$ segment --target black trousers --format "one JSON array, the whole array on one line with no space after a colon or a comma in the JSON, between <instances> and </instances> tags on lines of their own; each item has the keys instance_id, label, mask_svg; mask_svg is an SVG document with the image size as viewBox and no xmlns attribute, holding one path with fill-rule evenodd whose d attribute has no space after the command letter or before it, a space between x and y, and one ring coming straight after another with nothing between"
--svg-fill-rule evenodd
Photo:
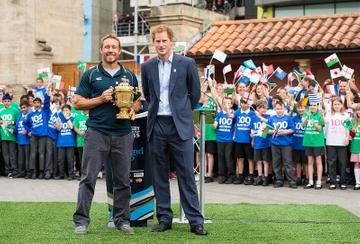
<instances>
[{"instance_id":1,"label":"black trousers","mask_svg":"<svg viewBox=\"0 0 360 244\"><path fill-rule=\"evenodd\" d=\"M236 173L235 170L235 164L233 152L234 147L233 142L217 142L218 163L218 176L234 177Z\"/></svg>"},{"instance_id":2,"label":"black trousers","mask_svg":"<svg viewBox=\"0 0 360 244\"><path fill-rule=\"evenodd\" d=\"M67 147L65 148L58 148L58 164L59 176L64 176L65 174L64 169L65 171L65 160L67 163L68 177L73 177L74 175L74 148L72 147Z\"/></svg>"},{"instance_id":3,"label":"black trousers","mask_svg":"<svg viewBox=\"0 0 360 244\"><path fill-rule=\"evenodd\" d=\"M11 174L16 174L18 173L18 169L16 153L16 142L14 141L2 141L2 151L5 164L5 172L6 174L13 173Z\"/></svg>"},{"instance_id":4,"label":"black trousers","mask_svg":"<svg viewBox=\"0 0 360 244\"><path fill-rule=\"evenodd\" d=\"M18 145L18 173L21 174L30 173L29 161L30 159L30 145L28 144L26 145Z\"/></svg>"},{"instance_id":5,"label":"black trousers","mask_svg":"<svg viewBox=\"0 0 360 244\"><path fill-rule=\"evenodd\" d=\"M42 137L32 136L30 140L30 170L36 171L36 167L37 163L36 158L37 160L37 154L39 157L39 161L38 168L40 172L44 172L45 166L45 157L46 141L47 137L46 136Z\"/></svg>"},{"instance_id":6,"label":"black trousers","mask_svg":"<svg viewBox=\"0 0 360 244\"><path fill-rule=\"evenodd\" d=\"M336 184L336 179L337 163L338 161L338 166L340 173L340 184L345 184L346 182L346 174L347 154L347 147L345 146L327 146L327 158L329 166L329 172L330 180L331 184Z\"/></svg>"},{"instance_id":7,"label":"black trousers","mask_svg":"<svg viewBox=\"0 0 360 244\"><path fill-rule=\"evenodd\" d=\"M56 145L56 141L54 141L49 137L47 137L46 142L46 152L45 163L46 161L45 170L45 174L50 175L57 175L58 173L58 151Z\"/></svg>"},{"instance_id":8,"label":"black trousers","mask_svg":"<svg viewBox=\"0 0 360 244\"><path fill-rule=\"evenodd\" d=\"M296 182L293 169L292 153L292 149L291 146L282 146L272 145L271 150L272 150L273 168L277 182L283 182L284 180L282 168L283 168L283 165L285 169L285 173L289 183L291 184L295 184Z\"/></svg>"}]
</instances>

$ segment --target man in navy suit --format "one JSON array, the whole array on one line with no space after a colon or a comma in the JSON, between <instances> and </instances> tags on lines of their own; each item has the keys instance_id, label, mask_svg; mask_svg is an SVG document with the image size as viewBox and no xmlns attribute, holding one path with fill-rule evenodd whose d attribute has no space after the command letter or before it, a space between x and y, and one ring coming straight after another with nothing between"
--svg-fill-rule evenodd
<instances>
[{"instance_id":1,"label":"man in navy suit","mask_svg":"<svg viewBox=\"0 0 360 244\"><path fill-rule=\"evenodd\" d=\"M158 232L162 232L171 229L173 214L171 208L171 203L169 183L169 154L170 152L174 161L178 178L181 204L191 227L190 231L196 234L202 235L206 235L207 231L203 228L204 219L200 212L199 204L193 169L194 163L194 148L193 144L194 130L192 111L200 98L200 83L196 66L194 60L186 57L174 54L172 49L173 31L167 26L161 25L154 28L152 32L152 37L154 45L158 55L142 65L142 80L143 92L148 104L148 114L147 135L150 150L153 178L153 182L156 200L156 209L159 225L152 230Z\"/></svg>"}]
</instances>

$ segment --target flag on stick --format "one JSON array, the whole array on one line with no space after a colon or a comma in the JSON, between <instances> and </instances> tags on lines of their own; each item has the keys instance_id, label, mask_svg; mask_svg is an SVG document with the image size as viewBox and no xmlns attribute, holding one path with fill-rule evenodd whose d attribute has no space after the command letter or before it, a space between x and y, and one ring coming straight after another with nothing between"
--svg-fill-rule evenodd
<instances>
[{"instance_id":1,"label":"flag on stick","mask_svg":"<svg viewBox=\"0 0 360 244\"><path fill-rule=\"evenodd\" d=\"M62 90L60 89L61 85L61 82L62 76L58 75L54 75L52 78L52 82L54 83L54 88L57 90Z\"/></svg>"},{"instance_id":2,"label":"flag on stick","mask_svg":"<svg viewBox=\"0 0 360 244\"><path fill-rule=\"evenodd\" d=\"M224 75L232 71L232 69L231 64L226 65L223 69L223 73Z\"/></svg>"},{"instance_id":3,"label":"flag on stick","mask_svg":"<svg viewBox=\"0 0 360 244\"><path fill-rule=\"evenodd\" d=\"M338 56L337 58L337 54L335 53L331 55L324 59L325 63L326 63L327 67L330 67L335 64L340 62Z\"/></svg>"},{"instance_id":4,"label":"flag on stick","mask_svg":"<svg viewBox=\"0 0 360 244\"><path fill-rule=\"evenodd\" d=\"M352 69L348 67L345 65L343 65L342 68L341 75L347 79L351 79L352 76L354 72L354 69Z\"/></svg>"},{"instance_id":5,"label":"flag on stick","mask_svg":"<svg viewBox=\"0 0 360 244\"><path fill-rule=\"evenodd\" d=\"M313 93L309 94L309 98L308 96L309 102L311 104L316 104L320 103L321 99L320 101L320 98L317 93Z\"/></svg>"},{"instance_id":6,"label":"flag on stick","mask_svg":"<svg viewBox=\"0 0 360 244\"><path fill-rule=\"evenodd\" d=\"M266 138L268 134L270 129L272 129L272 127L270 125L263 123L259 129L257 135L258 136L259 136L265 139Z\"/></svg>"},{"instance_id":7,"label":"flag on stick","mask_svg":"<svg viewBox=\"0 0 360 244\"><path fill-rule=\"evenodd\" d=\"M266 66L263 62L263 74L266 75L271 75L274 71L273 65L272 64L268 66Z\"/></svg>"},{"instance_id":8,"label":"flag on stick","mask_svg":"<svg viewBox=\"0 0 360 244\"><path fill-rule=\"evenodd\" d=\"M146 55L141 55L137 54L136 57L136 63L139 64L145 63L145 62L149 60L150 56Z\"/></svg>"},{"instance_id":9,"label":"flag on stick","mask_svg":"<svg viewBox=\"0 0 360 244\"><path fill-rule=\"evenodd\" d=\"M287 73L284 71L279 67L278 66L274 72L274 75L281 80L282 80L286 77Z\"/></svg>"},{"instance_id":10,"label":"flag on stick","mask_svg":"<svg viewBox=\"0 0 360 244\"><path fill-rule=\"evenodd\" d=\"M250 59L248 60L247 60L243 62L245 66L245 67L249 68L253 70L256 70L256 66L253 61L254 60Z\"/></svg>"},{"instance_id":11,"label":"flag on stick","mask_svg":"<svg viewBox=\"0 0 360 244\"><path fill-rule=\"evenodd\" d=\"M216 49L212 57L212 59L215 59L221 62L222 63L224 63L227 56L228 55L218 49Z\"/></svg>"},{"instance_id":12,"label":"flag on stick","mask_svg":"<svg viewBox=\"0 0 360 244\"><path fill-rule=\"evenodd\" d=\"M38 76L42 78L44 78L48 77L51 72L50 67L45 67L47 68L41 68L37 70Z\"/></svg>"},{"instance_id":13,"label":"flag on stick","mask_svg":"<svg viewBox=\"0 0 360 244\"><path fill-rule=\"evenodd\" d=\"M334 84L332 85L328 85L328 87L330 94L335 95L337 96L339 93L339 91L338 84Z\"/></svg>"},{"instance_id":14,"label":"flag on stick","mask_svg":"<svg viewBox=\"0 0 360 244\"><path fill-rule=\"evenodd\" d=\"M332 79L335 79L341 77L341 73L340 68L338 68L330 70L330 74Z\"/></svg>"},{"instance_id":15,"label":"flag on stick","mask_svg":"<svg viewBox=\"0 0 360 244\"><path fill-rule=\"evenodd\" d=\"M77 66L78 70L84 72L85 72L86 68L86 63L81 61L78 61Z\"/></svg>"},{"instance_id":16,"label":"flag on stick","mask_svg":"<svg viewBox=\"0 0 360 244\"><path fill-rule=\"evenodd\" d=\"M296 77L299 82L301 82L302 78L305 77L306 74L302 72L296 68L294 68L293 71L293 73Z\"/></svg>"}]
</instances>

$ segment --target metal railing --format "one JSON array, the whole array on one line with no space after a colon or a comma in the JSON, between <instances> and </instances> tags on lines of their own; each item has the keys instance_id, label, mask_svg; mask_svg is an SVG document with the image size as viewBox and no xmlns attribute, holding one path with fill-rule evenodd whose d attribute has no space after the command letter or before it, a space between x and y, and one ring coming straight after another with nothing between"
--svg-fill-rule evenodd
<instances>
[{"instance_id":1,"label":"metal railing","mask_svg":"<svg viewBox=\"0 0 360 244\"><path fill-rule=\"evenodd\" d=\"M132 20L129 22L122 22L114 24L113 25L113 32L117 34L116 35L120 37L125 36L133 36L134 34L134 21ZM142 21L142 20L138 22L138 35L146 35L150 33L150 28L149 24L145 21Z\"/></svg>"}]
</instances>

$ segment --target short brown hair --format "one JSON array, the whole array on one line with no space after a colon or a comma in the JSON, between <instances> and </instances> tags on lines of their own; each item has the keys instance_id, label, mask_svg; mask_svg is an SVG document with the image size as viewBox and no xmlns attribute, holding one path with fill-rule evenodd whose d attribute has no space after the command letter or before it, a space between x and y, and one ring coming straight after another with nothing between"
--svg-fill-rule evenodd
<instances>
[{"instance_id":1,"label":"short brown hair","mask_svg":"<svg viewBox=\"0 0 360 244\"><path fill-rule=\"evenodd\" d=\"M167 34L170 40L173 41L174 35L173 31L169 26L163 25L157 25L159 26L155 26L151 33L152 39L154 42L155 38L155 34L158 33L167 32Z\"/></svg>"},{"instance_id":2,"label":"short brown hair","mask_svg":"<svg viewBox=\"0 0 360 244\"><path fill-rule=\"evenodd\" d=\"M100 49L102 49L104 41L107 39L114 39L118 42L119 46L119 50L121 48L120 41L118 37L116 35L112 34L108 34L103 37L102 38L100 42Z\"/></svg>"}]
</instances>

